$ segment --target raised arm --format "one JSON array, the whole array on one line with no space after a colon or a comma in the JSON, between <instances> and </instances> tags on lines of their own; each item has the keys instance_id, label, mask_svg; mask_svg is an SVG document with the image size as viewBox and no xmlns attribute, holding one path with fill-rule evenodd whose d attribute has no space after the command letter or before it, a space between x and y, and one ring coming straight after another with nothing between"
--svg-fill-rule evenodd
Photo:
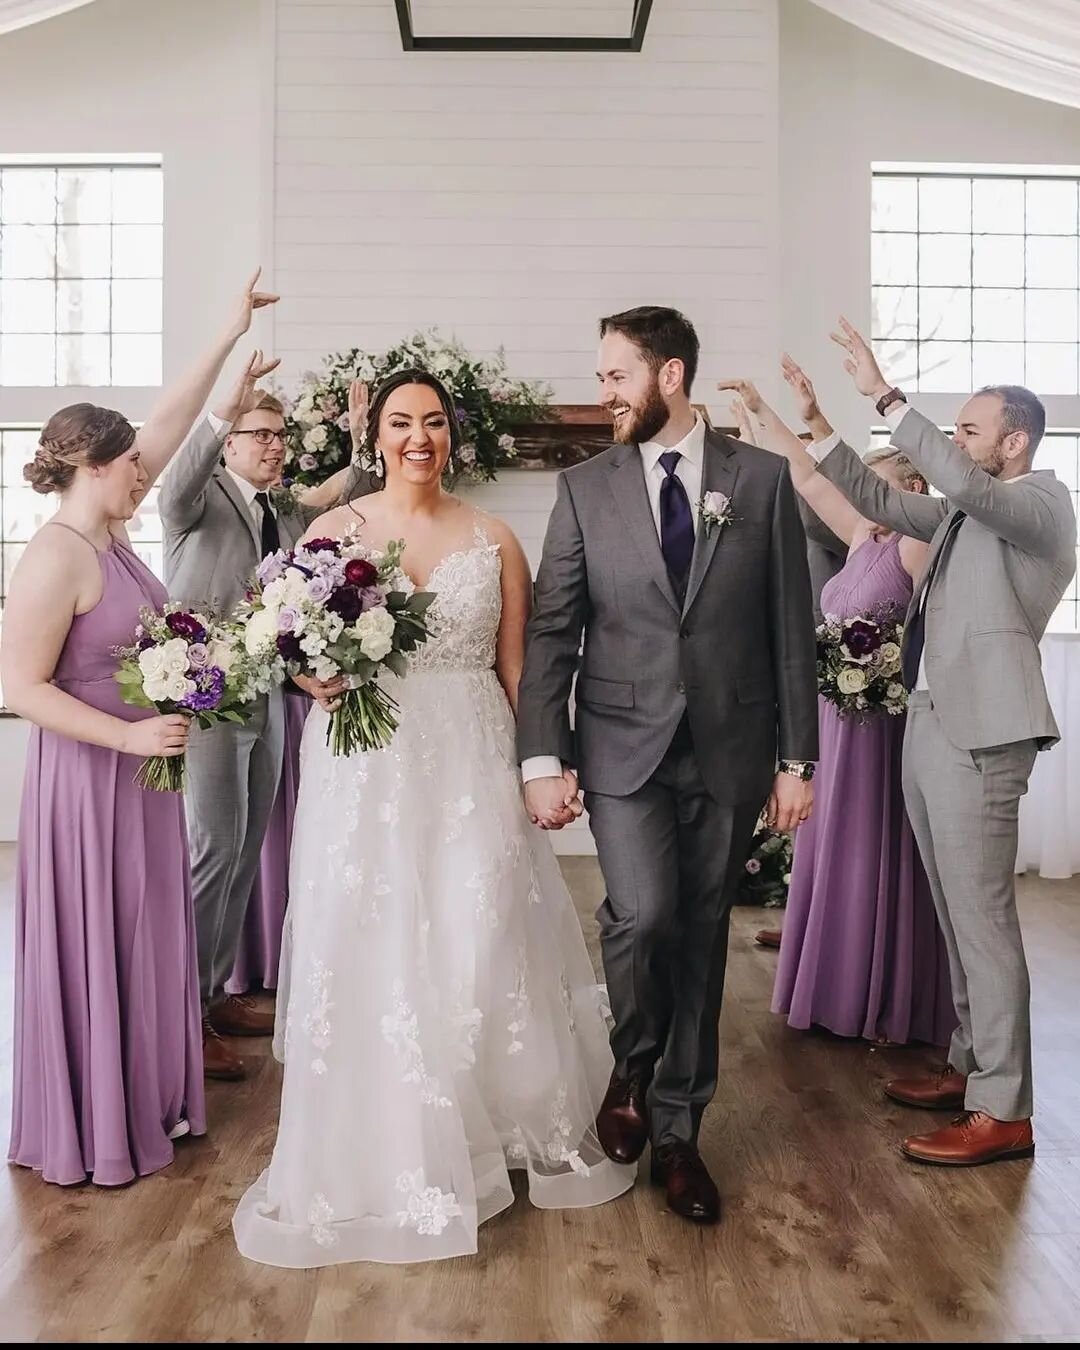
<instances>
[{"instance_id":1,"label":"raised arm","mask_svg":"<svg viewBox=\"0 0 1080 1350\"><path fill-rule=\"evenodd\" d=\"M314 520L321 513L377 490L380 482L373 473L363 467L363 453L367 420L369 393L366 383L359 380L352 380L348 396L348 409L351 450L350 463L317 486L297 493L301 509L307 519Z\"/></svg>"},{"instance_id":2,"label":"raised arm","mask_svg":"<svg viewBox=\"0 0 1080 1350\"><path fill-rule=\"evenodd\" d=\"M732 407L738 420L742 418L744 409L758 421L758 435L753 442L763 448L786 459L789 465L792 484L814 516L824 523L828 531L846 545L850 545L860 515L838 489L817 473L817 466L800 439L765 401L751 381L739 379L720 382L717 388L736 392Z\"/></svg>"},{"instance_id":3,"label":"raised arm","mask_svg":"<svg viewBox=\"0 0 1080 1350\"><path fill-rule=\"evenodd\" d=\"M230 392L214 408L214 418L205 418L193 431L162 481L159 497L159 512L166 527L177 530L189 529L198 521L203 511L206 490L221 456L223 443L233 423L257 403L259 395L256 385L258 379L275 369L280 361L264 359L262 352L255 350Z\"/></svg>"},{"instance_id":4,"label":"raised arm","mask_svg":"<svg viewBox=\"0 0 1080 1350\"><path fill-rule=\"evenodd\" d=\"M253 274L237 304L234 314L221 334L186 374L165 389L137 435L142 463L151 485L162 472L187 436L210 394L227 358L238 340L249 328L254 310L276 302L279 296L255 290L261 269Z\"/></svg>"}]
</instances>

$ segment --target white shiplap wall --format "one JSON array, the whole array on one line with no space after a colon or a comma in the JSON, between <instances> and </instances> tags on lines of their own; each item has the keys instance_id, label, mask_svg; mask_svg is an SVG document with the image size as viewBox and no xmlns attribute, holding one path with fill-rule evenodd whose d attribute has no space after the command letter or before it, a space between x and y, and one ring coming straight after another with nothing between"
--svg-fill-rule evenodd
<instances>
[{"instance_id":1,"label":"white shiplap wall","mask_svg":"<svg viewBox=\"0 0 1080 1350\"><path fill-rule=\"evenodd\" d=\"M333 351L354 345L377 350L419 328L437 325L479 353L503 346L513 375L550 382L560 403L594 399L596 326L599 316L640 303L672 304L692 317L703 343L698 398L711 403L715 378L747 373L771 387L777 346L778 0L656 0L642 54L426 54L402 53L392 0L277 0L274 249L275 286L286 298L274 320L285 385ZM631 5L622 0L599 0L573 7L561 0L427 0L415 9L417 32L613 33L627 30ZM554 494L554 474L510 471L475 495L481 505L511 522L535 568ZM577 827L556 837L561 851L590 851L588 831Z\"/></svg>"},{"instance_id":2,"label":"white shiplap wall","mask_svg":"<svg viewBox=\"0 0 1080 1350\"><path fill-rule=\"evenodd\" d=\"M437 324L480 351L503 346L514 374L551 381L560 402L593 398L596 319L604 313L642 302L673 303L693 318L703 342L702 397L713 379L730 371L769 375L777 343L777 0L657 0L642 54L403 54L391 0L277 0L275 284L289 300L276 319L276 338L285 380L318 363L324 353L356 343L377 349L419 327ZM598 31L611 23L612 5L470 3L433 5L474 31L491 10L542 31Z\"/></svg>"}]
</instances>

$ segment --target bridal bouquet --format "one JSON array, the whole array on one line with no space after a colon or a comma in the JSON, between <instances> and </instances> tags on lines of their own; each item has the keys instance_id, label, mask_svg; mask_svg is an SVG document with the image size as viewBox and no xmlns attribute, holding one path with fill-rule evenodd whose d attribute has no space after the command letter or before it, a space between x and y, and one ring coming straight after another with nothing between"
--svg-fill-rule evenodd
<instances>
[{"instance_id":1,"label":"bridal bouquet","mask_svg":"<svg viewBox=\"0 0 1080 1350\"><path fill-rule=\"evenodd\" d=\"M156 710L160 714L187 714L206 729L223 720L242 724L250 714L250 705L258 694L270 689L274 676L269 664L252 659L243 648L242 635L235 627L176 604L167 604L161 612L146 607L141 611L132 646L116 650L120 663L114 676L126 705ZM154 756L143 762L135 781L149 790L182 791L186 764L183 756Z\"/></svg>"},{"instance_id":2,"label":"bridal bouquet","mask_svg":"<svg viewBox=\"0 0 1080 1350\"><path fill-rule=\"evenodd\" d=\"M256 584L239 614L247 655L257 662L279 658L290 676L301 674L327 682L342 674L350 684L328 725L327 742L336 756L384 748L397 728L398 705L377 681L386 671L403 678L407 673L407 656L429 637L425 614L435 595L416 590L400 568L401 541L389 543L382 554L373 555L351 531L342 540L314 539L292 551L281 550L263 560L258 569Z\"/></svg>"},{"instance_id":3,"label":"bridal bouquet","mask_svg":"<svg viewBox=\"0 0 1080 1350\"><path fill-rule=\"evenodd\" d=\"M880 713L900 716L907 707L907 692L901 677L901 645L903 626L898 610L886 608L867 615L843 620L828 614L817 630L817 673L819 693L837 708L840 716L852 716L862 720Z\"/></svg>"},{"instance_id":4,"label":"bridal bouquet","mask_svg":"<svg viewBox=\"0 0 1080 1350\"><path fill-rule=\"evenodd\" d=\"M308 372L287 417L284 477L289 485L314 486L350 462L352 452L348 408L349 384L358 378L373 386L401 369L420 368L440 378L453 397L462 439L461 447L446 470L449 480L492 481L499 467L513 458L515 450L512 428L518 423L542 419L549 404L549 391L531 382L510 379L502 352L482 359L471 356L456 339L444 339L435 330L419 333L374 356L356 348L326 357L322 374Z\"/></svg>"}]
</instances>

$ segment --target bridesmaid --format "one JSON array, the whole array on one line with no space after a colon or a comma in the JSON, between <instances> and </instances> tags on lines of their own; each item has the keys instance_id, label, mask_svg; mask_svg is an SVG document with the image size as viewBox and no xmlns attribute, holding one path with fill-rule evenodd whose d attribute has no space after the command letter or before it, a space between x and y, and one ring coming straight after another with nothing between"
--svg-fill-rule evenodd
<instances>
[{"instance_id":1,"label":"bridesmaid","mask_svg":"<svg viewBox=\"0 0 1080 1350\"><path fill-rule=\"evenodd\" d=\"M7 706L34 725L28 746L17 854L13 1124L8 1158L59 1184L121 1185L169 1165L176 1137L205 1133L199 997L183 800L181 795L143 791L133 780L144 757L184 753L188 719L127 707L119 698L114 647L131 643L142 605L163 605L167 592L131 550L125 525L188 433L236 341L249 329L252 311L278 298L256 291L256 272L226 330L187 377L166 391L138 433L121 414L85 403L66 407L50 418L25 477L37 492L59 494L58 513L32 538L14 574L6 604L0 660ZM265 372L257 353L246 376Z\"/></svg>"},{"instance_id":2,"label":"bridesmaid","mask_svg":"<svg viewBox=\"0 0 1080 1350\"><path fill-rule=\"evenodd\" d=\"M839 1036L867 1039L873 1043L946 1045L957 1021L951 1001L947 955L902 797L901 764L904 718L883 714L862 722L840 717L832 703L819 699L820 751L813 816L798 831L772 1007L799 1030L818 1025ZM762 445L788 458L794 484L813 512L850 548L845 567L824 586L821 603L824 612L850 618L886 604L905 612L928 545L880 530L859 515L834 486L820 475L802 443L764 402L751 384L737 385L747 408L762 423ZM925 492L928 486L905 457L891 446L866 458L867 464L901 491ZM784 372L801 401L810 403L815 395L804 374L793 366Z\"/></svg>"}]
</instances>

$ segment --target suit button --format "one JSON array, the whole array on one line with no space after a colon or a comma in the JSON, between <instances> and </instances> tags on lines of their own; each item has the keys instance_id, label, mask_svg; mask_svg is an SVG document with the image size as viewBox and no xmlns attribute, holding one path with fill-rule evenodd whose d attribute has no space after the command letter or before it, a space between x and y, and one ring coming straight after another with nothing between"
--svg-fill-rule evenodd
<instances>
[{"instance_id":1,"label":"suit button","mask_svg":"<svg viewBox=\"0 0 1080 1350\"><path fill-rule=\"evenodd\" d=\"M680 637L685 640L691 637L691 633L689 629L682 629L680 633Z\"/></svg>"},{"instance_id":2,"label":"suit button","mask_svg":"<svg viewBox=\"0 0 1080 1350\"><path fill-rule=\"evenodd\" d=\"M677 683L676 689L679 694L685 694L685 683L681 681Z\"/></svg>"}]
</instances>

